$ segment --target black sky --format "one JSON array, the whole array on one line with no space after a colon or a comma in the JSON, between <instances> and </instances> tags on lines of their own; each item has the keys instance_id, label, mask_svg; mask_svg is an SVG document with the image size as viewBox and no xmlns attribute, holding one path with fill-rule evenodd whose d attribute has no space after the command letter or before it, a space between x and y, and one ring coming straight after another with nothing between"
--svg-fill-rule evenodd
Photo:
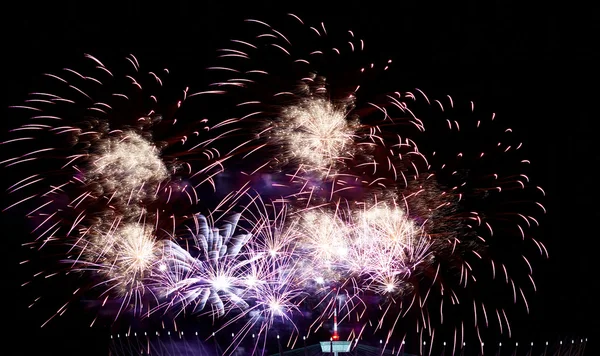
<instances>
[{"instance_id":1,"label":"black sky","mask_svg":"<svg viewBox=\"0 0 600 356\"><path fill-rule=\"evenodd\" d=\"M180 72L198 75L216 49L242 28L244 18L279 21L287 12L293 12L308 20L323 21L330 27L350 28L361 34L372 51L392 58L403 67L399 85L408 88L416 86L488 103L503 113L503 120L508 120L526 139L526 146L536 170L534 178L547 192L547 214L537 235L548 247L551 259L534 265L538 293L530 299L532 312L517 328L526 337L554 339L575 336L599 336L597 299L598 223L600 219L597 171L600 160L597 140L598 124L596 67L600 60L597 49L598 11L569 1L554 5L544 2L524 5L522 1L472 2L446 1L443 5L426 1L345 1L335 5L324 2L296 2L288 7L275 2L239 5L229 1L168 1L149 5L147 1L97 2L64 1L40 2L23 1L6 5L2 12L2 59L3 107L21 102L41 73L61 68L83 53L132 53ZM106 340L108 334L77 324L77 315L67 316L47 330L40 330L37 312L25 308L29 302L18 286L21 282L18 247L25 237L13 234L23 228L13 215L3 214L3 251L6 255L4 270L7 282L3 283L4 330L1 337L12 351L0 354L34 355L42 349L53 355L67 344L95 349L94 354L105 354L101 340ZM7 110L3 110L2 130L12 126Z\"/></svg>"}]
</instances>

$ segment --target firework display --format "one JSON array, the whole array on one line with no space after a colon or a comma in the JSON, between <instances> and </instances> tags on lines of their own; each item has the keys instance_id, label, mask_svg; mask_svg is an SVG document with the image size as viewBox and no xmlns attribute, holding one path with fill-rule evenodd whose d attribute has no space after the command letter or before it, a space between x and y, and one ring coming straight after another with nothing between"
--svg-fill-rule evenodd
<instances>
[{"instance_id":1,"label":"firework display","mask_svg":"<svg viewBox=\"0 0 600 356\"><path fill-rule=\"evenodd\" d=\"M106 308L116 300L115 320L125 312L139 319L189 315L212 322L211 336L235 328L234 335L224 354L250 341L255 349L263 347L274 330L286 324L288 347L327 326L333 314L349 331L343 336L355 341L374 333L385 333L384 345L405 338L407 320L420 338L435 341L435 329L444 324L453 334L452 351L461 347L467 322L481 341L480 328L495 328L510 338L511 328L505 304L517 304L528 312L527 294L535 291L532 266L524 248L495 248L503 245L531 247L547 258L546 246L528 233L545 211L540 201L545 191L530 181L520 139L500 118L469 101L455 102L451 96L432 97L419 89L401 90L402 83L389 79L393 60L370 61L365 42L351 31L337 32L321 23L313 26L290 14L281 30L259 20L247 20L248 32L219 51L215 66L207 67L207 77L217 78L205 89L173 88L168 70L150 71L132 55L113 67L88 54L81 67L45 75L49 87L31 93L24 103L13 107L15 120L23 118L2 145L9 152L22 152L2 161L6 174L26 173L7 189L16 198L5 209L22 209L33 223L31 248L43 252L50 249L66 271L80 274L79 294L92 296ZM488 301L478 285L483 280L508 295L503 301ZM444 317L458 312L462 318Z\"/></svg>"}]
</instances>

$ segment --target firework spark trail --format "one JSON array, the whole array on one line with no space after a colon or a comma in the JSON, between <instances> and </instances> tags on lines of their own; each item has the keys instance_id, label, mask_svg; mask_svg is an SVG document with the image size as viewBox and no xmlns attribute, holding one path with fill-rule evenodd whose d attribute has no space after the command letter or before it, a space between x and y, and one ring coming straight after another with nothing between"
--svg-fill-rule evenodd
<instances>
[{"instance_id":1,"label":"firework spark trail","mask_svg":"<svg viewBox=\"0 0 600 356\"><path fill-rule=\"evenodd\" d=\"M464 288L472 292L487 273L494 281L500 265L515 301L529 311L525 291L535 287L530 259L520 255L526 278L508 276L513 267L487 247L510 235L534 244L542 256L548 256L544 244L529 237L529 229L539 225L535 216L546 211L536 199L544 190L533 185L522 167L529 163L520 157L521 141L492 114L485 121L473 103L463 105L449 96L429 97L423 90L380 92L381 80L369 81L371 75L387 75L392 60L379 64L363 62L364 43L351 32L344 46L332 45L335 31L326 31L324 24L312 28L293 14L292 25L302 28L290 34L255 19L247 22L259 31L252 40L232 40L231 47L220 50L219 63L207 69L224 77L210 86L220 88L188 94L185 89L183 103L212 94L219 109L213 118L194 122L190 131L172 134L177 119L161 115L156 95L150 95L152 106L120 113L119 101L130 101L149 84L139 78L140 65L135 57L127 57L136 73L124 76L133 93L116 92L109 103L93 100L88 85L99 85L116 76L93 56L97 78L72 71L47 77L66 85L71 95L34 93L34 101L15 107L34 115L35 123L26 124L13 131L21 137L4 141L4 145L17 145L48 136L57 146L36 149L1 162L8 168L60 155L59 177L32 172L8 189L24 196L6 209L37 202L30 214L40 221L34 230L41 245L68 238L71 257L66 259L76 271L101 271L104 294L117 293L128 304L141 305L147 299L157 299L149 314L174 309L177 315L188 312L225 320L218 332L241 322L243 326L228 350L234 349L254 329L265 339L278 320L293 325L291 341L301 333L295 324L304 312L315 313L308 333L321 329L335 309L341 320L358 324L359 335L387 327L386 344L394 333L399 319L414 314L419 335L434 337L437 324L447 324L444 312L462 310L462 304L474 305L464 311L476 314L475 331L489 322L483 302L461 303ZM54 104L83 106L84 110L65 119L48 108ZM504 307L485 304L497 313L501 331L511 331ZM153 85L163 88L163 77L152 72L148 75ZM480 139L482 132L496 132L497 142ZM516 162L505 169L494 164L501 159ZM127 113L128 123L114 122ZM170 108L178 112L182 101ZM86 120L90 112L100 117Z\"/></svg>"}]
</instances>

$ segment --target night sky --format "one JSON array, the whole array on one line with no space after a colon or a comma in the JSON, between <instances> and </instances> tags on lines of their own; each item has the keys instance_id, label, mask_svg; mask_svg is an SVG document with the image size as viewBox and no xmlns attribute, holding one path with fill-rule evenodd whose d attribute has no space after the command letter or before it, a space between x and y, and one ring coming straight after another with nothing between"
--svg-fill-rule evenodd
<instances>
[{"instance_id":1,"label":"night sky","mask_svg":"<svg viewBox=\"0 0 600 356\"><path fill-rule=\"evenodd\" d=\"M521 1L499 1L483 6L480 2L448 1L443 5L425 1L344 1L334 6L320 2L297 2L288 8L274 1L242 6L226 1L166 1L161 5L148 5L146 1L100 2L54 1L40 3L23 1L12 4L3 11L2 36L3 132L14 125L6 107L20 103L42 73L67 66L84 53L118 55L133 53L140 59L164 66L179 74L188 73L190 83L199 77L217 48L244 28L243 19L279 20L292 11L308 21L323 21L331 28L351 29L360 34L373 54L394 58L398 86L407 89L415 87L453 95L465 100L482 101L493 108L525 138L525 148L535 168L532 178L545 189L547 214L535 234L549 248L550 260L537 259L533 266L539 293L529 296L531 314L514 319L514 340L553 340L574 337L590 337L589 356L599 333L597 298L597 224L599 220L597 170L600 159L597 140L598 124L596 67L599 62L597 46L598 12L574 2L525 4ZM26 307L31 303L31 294L18 286L27 280L28 271L18 264L22 257L21 243L27 241L23 219L12 212L2 215L4 280L2 291L4 318L2 335L4 355L52 355L106 355L109 331L98 328L88 328L89 318L77 307L44 328L38 327L52 311ZM59 287L48 282L45 287L54 294ZM3 191L2 205L9 201Z\"/></svg>"}]
</instances>

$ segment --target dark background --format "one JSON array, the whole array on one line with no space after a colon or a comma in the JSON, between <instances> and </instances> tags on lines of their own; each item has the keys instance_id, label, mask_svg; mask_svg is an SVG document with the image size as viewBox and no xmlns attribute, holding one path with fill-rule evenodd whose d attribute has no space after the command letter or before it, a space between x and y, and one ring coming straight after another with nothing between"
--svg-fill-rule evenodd
<instances>
[{"instance_id":1,"label":"dark background","mask_svg":"<svg viewBox=\"0 0 600 356\"><path fill-rule=\"evenodd\" d=\"M518 320L514 339L523 341L580 337L590 337L589 356L599 333L597 298L597 224L599 220L597 171L600 158L597 148L596 68L598 61L597 39L599 18L597 10L574 2L551 4L544 2L525 4L521 1L474 2L382 1L347 1L337 4L322 2L298 2L288 7L272 2L241 5L225 1L168 1L153 5L145 1L101 2L22 2L2 6L2 61L3 107L20 103L41 73L62 68L83 53L134 53L138 58L169 67L173 71L190 74L190 82L203 71L206 56L213 58L216 49L239 30L245 18L280 19L288 12L296 13L305 20L324 21L328 27L351 28L365 38L371 50L381 49L404 68L398 82L400 87L411 88L415 86L485 102L494 107L526 138L526 147L536 170L533 179L547 191L547 213L537 234L549 249L550 261L538 261L533 267L539 292L530 299L531 315ZM20 244L25 241L18 217L2 214L4 278L2 290L4 318L0 355L72 355L107 354L108 332L87 325L74 310L40 330L43 310L26 308L31 302L19 286L26 278L20 274ZM2 129L12 126L7 110L3 110Z\"/></svg>"}]
</instances>

